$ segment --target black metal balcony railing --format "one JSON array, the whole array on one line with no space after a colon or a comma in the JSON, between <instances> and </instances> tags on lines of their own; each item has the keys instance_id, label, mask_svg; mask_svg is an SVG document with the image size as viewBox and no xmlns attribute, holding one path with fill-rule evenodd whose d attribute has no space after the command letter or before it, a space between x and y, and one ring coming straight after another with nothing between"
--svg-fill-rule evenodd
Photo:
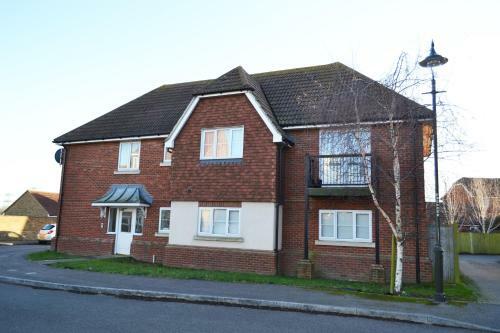
<instances>
[{"instance_id":1,"label":"black metal balcony railing","mask_svg":"<svg viewBox=\"0 0 500 333\"><path fill-rule=\"evenodd\" d=\"M357 154L344 154L342 155L330 155L308 156L306 159L306 164L308 175L308 187L344 186L359 186L368 185L368 180L367 176L371 171L371 157L368 153L365 157L368 170L365 170L365 164L361 155Z\"/></svg>"}]
</instances>

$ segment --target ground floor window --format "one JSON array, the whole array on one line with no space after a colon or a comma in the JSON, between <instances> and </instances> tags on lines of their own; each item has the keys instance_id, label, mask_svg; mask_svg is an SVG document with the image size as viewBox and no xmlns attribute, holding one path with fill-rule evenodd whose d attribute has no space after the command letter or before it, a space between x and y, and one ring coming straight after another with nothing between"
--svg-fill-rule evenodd
<instances>
[{"instance_id":1,"label":"ground floor window","mask_svg":"<svg viewBox=\"0 0 500 333\"><path fill-rule=\"evenodd\" d=\"M143 232L145 215L145 211L142 209L137 209L135 216L135 224L133 228L133 218L134 214L131 209L109 208L108 220L107 233L113 234L117 232L117 224L120 232L132 232L132 227L134 234L141 235Z\"/></svg>"},{"instance_id":2,"label":"ground floor window","mask_svg":"<svg viewBox=\"0 0 500 333\"><path fill-rule=\"evenodd\" d=\"M199 210L199 229L198 227L199 234L205 235L224 236L238 236L240 232L240 208L221 208L201 207Z\"/></svg>"},{"instance_id":3,"label":"ground floor window","mask_svg":"<svg viewBox=\"0 0 500 333\"><path fill-rule=\"evenodd\" d=\"M115 208L110 208L109 211L108 221L108 225L107 232L110 233L114 233L116 232L117 214L117 209Z\"/></svg>"},{"instance_id":4,"label":"ground floor window","mask_svg":"<svg viewBox=\"0 0 500 333\"><path fill-rule=\"evenodd\" d=\"M136 220L134 233L140 235L143 233L144 223L144 221L146 213L145 208L138 208L136 212Z\"/></svg>"},{"instance_id":5,"label":"ground floor window","mask_svg":"<svg viewBox=\"0 0 500 333\"><path fill-rule=\"evenodd\" d=\"M319 210L319 239L322 240L346 241L365 242L372 242L372 215L371 211L357 210Z\"/></svg>"},{"instance_id":6,"label":"ground floor window","mask_svg":"<svg viewBox=\"0 0 500 333\"><path fill-rule=\"evenodd\" d=\"M159 222L159 233L169 233L170 229L170 223L171 209L169 208L162 207L161 209L160 207Z\"/></svg>"}]
</instances>

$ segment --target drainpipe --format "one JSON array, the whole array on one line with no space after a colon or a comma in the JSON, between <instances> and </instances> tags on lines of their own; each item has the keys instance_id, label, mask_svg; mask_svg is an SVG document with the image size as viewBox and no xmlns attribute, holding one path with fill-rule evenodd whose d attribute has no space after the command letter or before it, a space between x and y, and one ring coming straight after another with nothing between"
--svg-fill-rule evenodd
<instances>
[{"instance_id":1,"label":"drainpipe","mask_svg":"<svg viewBox=\"0 0 500 333\"><path fill-rule=\"evenodd\" d=\"M415 277L418 284L421 282L420 269L420 247L419 224L419 209L418 211L419 203L419 197L418 182L417 171L420 169L417 169L418 158L417 153L417 147L421 147L417 143L417 133L420 128L419 124L415 124L415 129L413 135L413 149L414 171L414 210L415 240L415 272L416 276Z\"/></svg>"},{"instance_id":2,"label":"drainpipe","mask_svg":"<svg viewBox=\"0 0 500 333\"><path fill-rule=\"evenodd\" d=\"M63 198L63 191L64 177L66 161L67 150L65 146L61 146L64 148L62 156L62 161L63 161L62 165L60 181L60 182L58 209L57 226L55 244L54 248L57 253L58 249L58 243L59 237L61 234L61 217Z\"/></svg>"},{"instance_id":3,"label":"drainpipe","mask_svg":"<svg viewBox=\"0 0 500 333\"><path fill-rule=\"evenodd\" d=\"M277 157L277 180L276 193L275 216L275 231L274 250L276 255L275 266L276 274L280 273L279 272L279 235L280 227L279 229L280 208L283 204L283 175L284 171L283 154L284 149L286 146L282 143L278 144Z\"/></svg>"},{"instance_id":4,"label":"drainpipe","mask_svg":"<svg viewBox=\"0 0 500 333\"><path fill-rule=\"evenodd\" d=\"M380 213L378 209L376 209L375 212L375 261L378 266L380 263L380 231L379 227L380 221ZM379 184L379 172L377 162L375 156L372 156L372 173L374 169L375 171L375 189L376 195L379 195L380 191Z\"/></svg>"}]
</instances>

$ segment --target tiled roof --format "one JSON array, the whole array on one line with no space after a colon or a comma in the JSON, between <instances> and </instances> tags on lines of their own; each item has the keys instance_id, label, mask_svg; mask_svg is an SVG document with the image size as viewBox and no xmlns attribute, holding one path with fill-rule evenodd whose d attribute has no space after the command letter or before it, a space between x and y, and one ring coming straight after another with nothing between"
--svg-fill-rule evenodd
<instances>
[{"instance_id":1,"label":"tiled roof","mask_svg":"<svg viewBox=\"0 0 500 333\"><path fill-rule=\"evenodd\" d=\"M248 90L255 90L255 85L259 85L240 65L214 80L210 81L199 90L193 93L196 95L200 95L217 93L237 91ZM249 81L253 81L252 83Z\"/></svg>"},{"instance_id":2,"label":"tiled roof","mask_svg":"<svg viewBox=\"0 0 500 333\"><path fill-rule=\"evenodd\" d=\"M49 216L57 216L58 214L58 205L59 195L58 193L48 192L43 192L39 191L29 190L30 194L42 205L47 212Z\"/></svg>"},{"instance_id":3,"label":"tiled roof","mask_svg":"<svg viewBox=\"0 0 500 333\"><path fill-rule=\"evenodd\" d=\"M373 80L340 63L334 63L325 65L254 74L250 75L240 66L214 80L196 81L162 86L114 110L55 139L57 143L64 142L93 140L140 136L164 135L169 133L194 95L241 90L250 90L254 95L271 120L280 127L355 122L353 90L355 90L362 121L378 121L387 119L387 113L380 105L390 105L389 100L394 95L390 90ZM430 110L398 94L396 100L396 117L406 117L409 109L413 117L428 118L432 115Z\"/></svg>"}]
</instances>

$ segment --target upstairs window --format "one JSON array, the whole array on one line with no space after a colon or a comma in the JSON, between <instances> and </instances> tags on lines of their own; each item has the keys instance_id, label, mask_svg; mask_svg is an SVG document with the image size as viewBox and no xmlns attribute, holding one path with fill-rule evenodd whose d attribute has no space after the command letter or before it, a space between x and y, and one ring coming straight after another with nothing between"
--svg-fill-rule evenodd
<instances>
[{"instance_id":1,"label":"upstairs window","mask_svg":"<svg viewBox=\"0 0 500 333\"><path fill-rule=\"evenodd\" d=\"M319 160L319 175L323 185L357 185L366 184L368 180L366 176L370 171L371 136L370 128L363 128L359 130L355 129L324 130L320 132L320 140L319 145L321 158ZM365 162L362 157L362 153L367 154ZM365 169L365 163L368 167L368 170Z\"/></svg>"},{"instance_id":2,"label":"upstairs window","mask_svg":"<svg viewBox=\"0 0 500 333\"><path fill-rule=\"evenodd\" d=\"M120 145L119 155L118 170L120 171L124 171L139 170L140 150L140 141L136 141L132 142L121 142Z\"/></svg>"},{"instance_id":3,"label":"upstairs window","mask_svg":"<svg viewBox=\"0 0 500 333\"><path fill-rule=\"evenodd\" d=\"M200 158L203 159L235 159L243 157L243 139L244 131L243 127L237 127L233 128L207 129L202 130Z\"/></svg>"}]
</instances>

